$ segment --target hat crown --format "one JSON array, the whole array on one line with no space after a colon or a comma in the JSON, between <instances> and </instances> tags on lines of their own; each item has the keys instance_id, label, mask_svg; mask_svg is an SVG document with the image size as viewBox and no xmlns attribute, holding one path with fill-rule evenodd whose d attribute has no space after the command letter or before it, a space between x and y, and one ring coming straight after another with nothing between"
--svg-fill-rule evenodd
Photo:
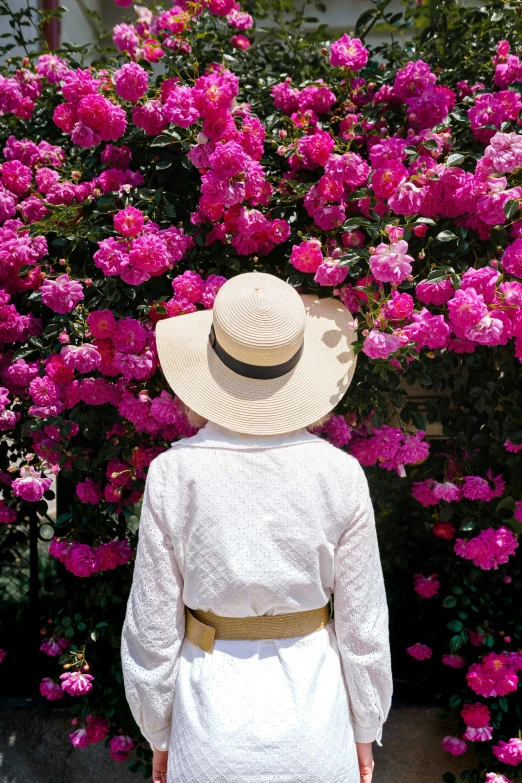
<instances>
[{"instance_id":1,"label":"hat crown","mask_svg":"<svg viewBox=\"0 0 522 783\"><path fill-rule=\"evenodd\" d=\"M303 340L306 318L306 309L301 298L292 286L280 279L268 274L255 272L242 274L228 280L219 290L215 299L213 311L213 325L218 342L232 357L248 364L267 366L281 364L289 360L299 349Z\"/></svg>"}]
</instances>

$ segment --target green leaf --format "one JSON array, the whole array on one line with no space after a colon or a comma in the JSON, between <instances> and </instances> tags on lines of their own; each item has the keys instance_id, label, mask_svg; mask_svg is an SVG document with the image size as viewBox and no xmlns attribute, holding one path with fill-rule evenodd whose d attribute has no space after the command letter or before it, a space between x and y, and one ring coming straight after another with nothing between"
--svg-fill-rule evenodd
<instances>
[{"instance_id":1,"label":"green leaf","mask_svg":"<svg viewBox=\"0 0 522 783\"><path fill-rule=\"evenodd\" d=\"M374 9L370 9L363 12L358 18L355 27L356 31L360 31L362 27L376 15L376 11Z\"/></svg>"},{"instance_id":2,"label":"green leaf","mask_svg":"<svg viewBox=\"0 0 522 783\"><path fill-rule=\"evenodd\" d=\"M32 355L37 350L33 347L26 347L19 348L13 355L13 361L22 358L26 358Z\"/></svg>"},{"instance_id":3,"label":"green leaf","mask_svg":"<svg viewBox=\"0 0 522 783\"><path fill-rule=\"evenodd\" d=\"M440 282L446 279L447 275L447 268L436 269L431 271L425 281L431 283Z\"/></svg>"},{"instance_id":4,"label":"green leaf","mask_svg":"<svg viewBox=\"0 0 522 783\"><path fill-rule=\"evenodd\" d=\"M442 505L440 509L439 517L441 521L449 521L453 518L454 514L454 507L451 505Z\"/></svg>"},{"instance_id":5,"label":"green leaf","mask_svg":"<svg viewBox=\"0 0 522 783\"><path fill-rule=\"evenodd\" d=\"M461 280L459 276L455 274L450 274L450 278L452 283L455 290L458 290L461 286Z\"/></svg>"},{"instance_id":6,"label":"green leaf","mask_svg":"<svg viewBox=\"0 0 522 783\"><path fill-rule=\"evenodd\" d=\"M473 530L476 524L476 520L474 518L470 517L465 517L460 526L460 531L467 532Z\"/></svg>"},{"instance_id":7,"label":"green leaf","mask_svg":"<svg viewBox=\"0 0 522 783\"><path fill-rule=\"evenodd\" d=\"M519 213L520 202L516 200L508 200L504 206L504 212L507 220L509 220L517 215L518 211Z\"/></svg>"},{"instance_id":8,"label":"green leaf","mask_svg":"<svg viewBox=\"0 0 522 783\"><path fill-rule=\"evenodd\" d=\"M56 337L61 331L63 327L63 324L59 324L51 323L43 331L43 337Z\"/></svg>"},{"instance_id":9,"label":"green leaf","mask_svg":"<svg viewBox=\"0 0 522 783\"><path fill-rule=\"evenodd\" d=\"M426 420L425 416L418 411L413 411L411 414L411 418L415 426L418 430L425 431L426 429Z\"/></svg>"},{"instance_id":10,"label":"green leaf","mask_svg":"<svg viewBox=\"0 0 522 783\"><path fill-rule=\"evenodd\" d=\"M461 648L463 643L463 640L459 633L451 638L449 642L450 650L453 652L455 652Z\"/></svg>"},{"instance_id":11,"label":"green leaf","mask_svg":"<svg viewBox=\"0 0 522 783\"><path fill-rule=\"evenodd\" d=\"M440 232L435 238L440 242L449 242L454 240L458 238L454 233L448 230L447 230Z\"/></svg>"},{"instance_id":12,"label":"green leaf","mask_svg":"<svg viewBox=\"0 0 522 783\"><path fill-rule=\"evenodd\" d=\"M349 252L342 255L339 261L339 266L348 267L353 266L361 261L361 257L357 253L353 252Z\"/></svg>"},{"instance_id":13,"label":"green leaf","mask_svg":"<svg viewBox=\"0 0 522 783\"><path fill-rule=\"evenodd\" d=\"M522 522L519 521L513 517L504 521L508 524L509 524L515 534L520 537L522 536Z\"/></svg>"},{"instance_id":14,"label":"green leaf","mask_svg":"<svg viewBox=\"0 0 522 783\"><path fill-rule=\"evenodd\" d=\"M447 623L447 628L451 631L455 632L459 632L462 630L463 626L462 622L459 620L453 620Z\"/></svg>"},{"instance_id":15,"label":"green leaf","mask_svg":"<svg viewBox=\"0 0 522 783\"><path fill-rule=\"evenodd\" d=\"M150 143L150 147L165 147L173 144L175 140L169 136L165 135L160 135L155 137L153 141Z\"/></svg>"},{"instance_id":16,"label":"green leaf","mask_svg":"<svg viewBox=\"0 0 522 783\"><path fill-rule=\"evenodd\" d=\"M342 227L345 230L354 230L360 227L369 225L370 221L362 217L353 217L346 220Z\"/></svg>"},{"instance_id":17,"label":"green leaf","mask_svg":"<svg viewBox=\"0 0 522 783\"><path fill-rule=\"evenodd\" d=\"M443 601L442 606L445 608L452 608L456 606L457 602L456 598L453 596L447 596Z\"/></svg>"},{"instance_id":18,"label":"green leaf","mask_svg":"<svg viewBox=\"0 0 522 783\"><path fill-rule=\"evenodd\" d=\"M446 783L453 783L457 780L455 775L451 772L447 772L442 774L442 780ZM450 705L450 706L454 706L451 703L450 701ZM460 705L460 700L459 703Z\"/></svg>"},{"instance_id":19,"label":"green leaf","mask_svg":"<svg viewBox=\"0 0 522 783\"><path fill-rule=\"evenodd\" d=\"M32 345L38 348L43 349L44 345L42 341L39 337L33 336L28 337L28 342Z\"/></svg>"},{"instance_id":20,"label":"green leaf","mask_svg":"<svg viewBox=\"0 0 522 783\"><path fill-rule=\"evenodd\" d=\"M138 192L139 197L142 199L147 201L152 200L156 192L155 190L151 190L146 188L140 188Z\"/></svg>"},{"instance_id":21,"label":"green leaf","mask_svg":"<svg viewBox=\"0 0 522 783\"><path fill-rule=\"evenodd\" d=\"M25 264L19 267L18 274L21 277L25 277L31 269L32 269L36 266L33 264Z\"/></svg>"},{"instance_id":22,"label":"green leaf","mask_svg":"<svg viewBox=\"0 0 522 783\"><path fill-rule=\"evenodd\" d=\"M73 462L74 466L75 467L80 470L85 471L89 470L89 464L85 457L79 455L74 458Z\"/></svg>"},{"instance_id":23,"label":"green leaf","mask_svg":"<svg viewBox=\"0 0 522 783\"><path fill-rule=\"evenodd\" d=\"M225 262L226 266L231 269L238 272L241 270L241 263L239 259L235 258L227 258Z\"/></svg>"},{"instance_id":24,"label":"green leaf","mask_svg":"<svg viewBox=\"0 0 522 783\"><path fill-rule=\"evenodd\" d=\"M496 516L502 519L510 519L513 515L513 510L515 507L515 498L509 496L502 499L497 505L495 511Z\"/></svg>"},{"instance_id":25,"label":"green leaf","mask_svg":"<svg viewBox=\"0 0 522 783\"><path fill-rule=\"evenodd\" d=\"M457 153L452 153L454 154L449 155L446 162L448 166L456 166L463 162L465 158L465 156L461 154Z\"/></svg>"},{"instance_id":26,"label":"green leaf","mask_svg":"<svg viewBox=\"0 0 522 783\"><path fill-rule=\"evenodd\" d=\"M303 274L293 273L286 278L286 282L293 287L299 287L304 283L305 277Z\"/></svg>"}]
</instances>

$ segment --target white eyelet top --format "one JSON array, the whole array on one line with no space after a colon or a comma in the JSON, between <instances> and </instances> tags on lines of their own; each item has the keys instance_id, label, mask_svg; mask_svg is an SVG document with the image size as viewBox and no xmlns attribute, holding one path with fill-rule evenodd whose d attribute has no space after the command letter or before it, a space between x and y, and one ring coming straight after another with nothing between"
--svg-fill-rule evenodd
<instances>
[{"instance_id":1,"label":"white eyelet top","mask_svg":"<svg viewBox=\"0 0 522 783\"><path fill-rule=\"evenodd\" d=\"M169 751L167 783L359 783L355 742L381 742L382 726L388 715L392 693L387 604L373 513L366 476L356 459L305 429L274 436L244 435L209 421L196 435L176 442L151 462L143 499L134 575L122 634L121 653L126 696L133 715L150 747ZM334 593L334 617L325 628L300 638L265 640L216 640L211 654L184 639L184 605L226 616L270 615L319 608L327 602Z\"/></svg>"}]
</instances>

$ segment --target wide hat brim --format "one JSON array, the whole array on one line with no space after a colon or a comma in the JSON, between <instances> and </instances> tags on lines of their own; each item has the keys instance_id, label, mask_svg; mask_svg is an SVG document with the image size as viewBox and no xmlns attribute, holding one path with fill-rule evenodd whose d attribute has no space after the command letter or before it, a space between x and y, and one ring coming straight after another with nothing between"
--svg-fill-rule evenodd
<instances>
[{"instance_id":1,"label":"wide hat brim","mask_svg":"<svg viewBox=\"0 0 522 783\"><path fill-rule=\"evenodd\" d=\"M306 309L303 351L296 366L283 376L272 379L254 379L240 375L227 367L216 354L208 340L213 317L211 309L168 318L158 321L156 327L156 343L161 369L171 389L180 399L200 416L237 432L249 434L282 434L310 425L333 409L345 394L351 382L356 364L356 358L351 344L356 338L351 314L339 300L303 294L302 299Z\"/></svg>"}]
</instances>

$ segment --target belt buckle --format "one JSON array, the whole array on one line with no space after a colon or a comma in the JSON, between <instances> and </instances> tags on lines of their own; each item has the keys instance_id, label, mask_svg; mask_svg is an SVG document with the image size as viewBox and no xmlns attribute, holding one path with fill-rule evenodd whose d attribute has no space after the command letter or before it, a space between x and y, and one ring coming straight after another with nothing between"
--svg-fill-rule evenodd
<instances>
[{"instance_id":1,"label":"belt buckle","mask_svg":"<svg viewBox=\"0 0 522 783\"><path fill-rule=\"evenodd\" d=\"M185 606L185 636L194 644L206 652L212 654L215 636L215 629L211 626L198 620L193 614L188 606Z\"/></svg>"}]
</instances>

